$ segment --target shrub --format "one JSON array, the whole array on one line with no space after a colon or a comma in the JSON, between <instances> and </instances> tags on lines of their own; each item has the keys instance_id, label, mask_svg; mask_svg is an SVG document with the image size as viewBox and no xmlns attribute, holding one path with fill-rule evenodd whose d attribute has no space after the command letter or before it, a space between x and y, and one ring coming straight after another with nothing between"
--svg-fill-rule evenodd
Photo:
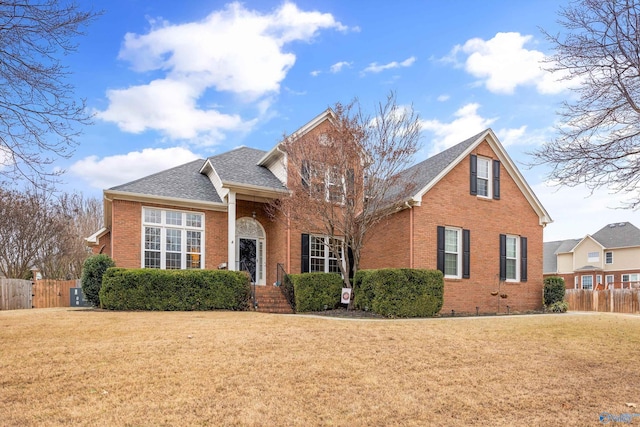
<instances>
[{"instance_id":1,"label":"shrub","mask_svg":"<svg viewBox=\"0 0 640 427\"><path fill-rule=\"evenodd\" d=\"M107 269L116 265L112 258L104 254L97 254L86 259L83 265L81 280L81 286L85 297L93 306L100 306L100 301L99 295L103 282L103 276Z\"/></svg>"},{"instance_id":2,"label":"shrub","mask_svg":"<svg viewBox=\"0 0 640 427\"><path fill-rule=\"evenodd\" d=\"M378 270L358 270L354 276L353 283L354 291L354 307L361 310L371 310L373 306L373 300L375 295L373 285L373 281L374 273Z\"/></svg>"},{"instance_id":3,"label":"shrub","mask_svg":"<svg viewBox=\"0 0 640 427\"><path fill-rule=\"evenodd\" d=\"M555 303L564 301L565 293L565 283L563 277L553 276L544 279L543 303L545 307L549 307Z\"/></svg>"},{"instance_id":4,"label":"shrub","mask_svg":"<svg viewBox=\"0 0 640 427\"><path fill-rule=\"evenodd\" d=\"M333 309L339 306L343 281L340 275L333 273L304 273L302 274L291 274L287 275L293 286L296 312L304 312L321 311L327 309Z\"/></svg>"},{"instance_id":5,"label":"shrub","mask_svg":"<svg viewBox=\"0 0 640 427\"><path fill-rule=\"evenodd\" d=\"M443 306L444 282L442 272L435 270L413 269L380 269L363 278L365 291L374 297L371 301L373 311L382 315L392 317L427 317L436 315ZM368 300L371 296L367 296L364 300Z\"/></svg>"},{"instance_id":6,"label":"shrub","mask_svg":"<svg viewBox=\"0 0 640 427\"><path fill-rule=\"evenodd\" d=\"M556 301L547 307L548 310L555 313L563 313L567 311L569 306L568 302L564 301Z\"/></svg>"},{"instance_id":7,"label":"shrub","mask_svg":"<svg viewBox=\"0 0 640 427\"><path fill-rule=\"evenodd\" d=\"M229 310L246 310L249 306L251 289L248 276L244 272L215 270L169 270L109 268L105 274L100 295L101 304L105 308L115 310L136 310L181 311L224 309Z\"/></svg>"},{"instance_id":8,"label":"shrub","mask_svg":"<svg viewBox=\"0 0 640 427\"><path fill-rule=\"evenodd\" d=\"M282 287L283 293L287 299L289 304L295 312L296 308L295 303L295 294L294 287L292 279L289 274L285 274L283 282L280 286Z\"/></svg>"}]
</instances>

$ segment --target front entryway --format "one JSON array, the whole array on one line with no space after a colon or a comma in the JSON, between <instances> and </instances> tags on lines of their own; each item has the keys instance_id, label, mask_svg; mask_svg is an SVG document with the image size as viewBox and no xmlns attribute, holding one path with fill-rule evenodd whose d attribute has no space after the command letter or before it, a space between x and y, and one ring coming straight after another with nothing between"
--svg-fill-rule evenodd
<instances>
[{"instance_id":1,"label":"front entryway","mask_svg":"<svg viewBox=\"0 0 640 427\"><path fill-rule=\"evenodd\" d=\"M264 229L256 219L247 217L243 217L236 220L236 269L242 271L246 271L250 274L252 283L259 285L266 285L265 263L265 249L266 241Z\"/></svg>"},{"instance_id":2,"label":"front entryway","mask_svg":"<svg viewBox=\"0 0 640 427\"><path fill-rule=\"evenodd\" d=\"M238 258L240 265L240 270L249 272L252 282L255 283L256 281L257 251L257 240L253 239L243 238L239 238L239 254Z\"/></svg>"}]
</instances>

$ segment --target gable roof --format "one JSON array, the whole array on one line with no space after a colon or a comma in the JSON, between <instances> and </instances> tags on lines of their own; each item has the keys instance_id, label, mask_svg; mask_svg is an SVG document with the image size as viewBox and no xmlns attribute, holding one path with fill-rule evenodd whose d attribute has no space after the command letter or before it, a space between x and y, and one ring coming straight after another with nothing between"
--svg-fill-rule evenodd
<instances>
[{"instance_id":1,"label":"gable roof","mask_svg":"<svg viewBox=\"0 0 640 427\"><path fill-rule=\"evenodd\" d=\"M200 173L200 169L205 159L199 159L194 161L138 179L134 181L110 188L106 192L115 192L136 194L140 194L164 198L190 200L205 202L221 203L222 201L208 177Z\"/></svg>"},{"instance_id":2,"label":"gable roof","mask_svg":"<svg viewBox=\"0 0 640 427\"><path fill-rule=\"evenodd\" d=\"M557 273L557 256L558 254L571 252L574 248L582 239L565 239L567 240L562 240L543 243L543 274L553 273Z\"/></svg>"},{"instance_id":3,"label":"gable roof","mask_svg":"<svg viewBox=\"0 0 640 427\"><path fill-rule=\"evenodd\" d=\"M266 151L245 147L241 147L215 156L208 157L207 161L215 171L222 182L223 185L246 185L278 190L283 191L287 191L282 182L266 167L259 165L260 160L264 157Z\"/></svg>"},{"instance_id":4,"label":"gable roof","mask_svg":"<svg viewBox=\"0 0 640 427\"><path fill-rule=\"evenodd\" d=\"M628 222L622 222L609 224L602 228L594 234L591 237L606 248L615 248L640 246L640 230L632 224Z\"/></svg>"},{"instance_id":5,"label":"gable roof","mask_svg":"<svg viewBox=\"0 0 640 427\"><path fill-rule=\"evenodd\" d=\"M479 145L486 140L501 162L505 170L512 178L539 217L540 224L545 225L553 221L513 162L492 130L487 129L409 168L401 173L403 178L399 182L409 182L407 200L415 205L419 205L423 196L447 174L473 151ZM392 190L391 197L398 196L401 187Z\"/></svg>"}]
</instances>

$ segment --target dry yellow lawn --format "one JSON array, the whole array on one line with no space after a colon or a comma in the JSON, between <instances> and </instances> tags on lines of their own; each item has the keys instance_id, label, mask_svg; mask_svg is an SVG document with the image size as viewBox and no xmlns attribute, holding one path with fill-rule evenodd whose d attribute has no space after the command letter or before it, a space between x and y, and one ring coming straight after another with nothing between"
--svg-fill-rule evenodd
<instances>
[{"instance_id":1,"label":"dry yellow lawn","mask_svg":"<svg viewBox=\"0 0 640 427\"><path fill-rule=\"evenodd\" d=\"M429 425L600 425L599 414L640 413L640 316L581 314L410 320L351 320L253 313L211 312L116 312L72 309L0 311L0 425L114 425L118 426L239 425L271 426L347 425L352 426ZM632 423L640 426L640 415Z\"/></svg>"}]
</instances>

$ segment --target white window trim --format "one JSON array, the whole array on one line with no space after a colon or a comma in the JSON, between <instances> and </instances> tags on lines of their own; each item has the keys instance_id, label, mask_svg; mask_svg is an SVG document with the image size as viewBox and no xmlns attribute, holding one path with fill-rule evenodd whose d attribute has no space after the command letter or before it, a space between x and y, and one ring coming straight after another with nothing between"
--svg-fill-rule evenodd
<instances>
[{"instance_id":1,"label":"white window trim","mask_svg":"<svg viewBox=\"0 0 640 427\"><path fill-rule=\"evenodd\" d=\"M605 264L609 265L613 264L614 260L613 253L612 251L609 251L605 252ZM609 253L611 258L610 262L607 262L607 256Z\"/></svg>"},{"instance_id":2,"label":"white window trim","mask_svg":"<svg viewBox=\"0 0 640 427\"><path fill-rule=\"evenodd\" d=\"M186 211L147 206L143 206L141 212L142 217L140 261L141 268L145 268L145 227L151 227L160 228L160 269L166 269L166 229L173 229L181 230L181 263L182 269L186 269L187 243L187 231L200 231L200 243L201 247L200 256L200 269L205 269L205 220L206 220L204 212ZM145 221L145 214L146 210L153 210L160 211L161 215L161 219L160 223L148 222ZM167 224L166 217L166 212L176 212L181 214L181 225ZM187 214L196 214L201 216L201 227L187 226L186 218Z\"/></svg>"},{"instance_id":3,"label":"white window trim","mask_svg":"<svg viewBox=\"0 0 640 427\"><path fill-rule=\"evenodd\" d=\"M444 246L445 254L445 266L446 264L446 254L448 253L457 255L456 270L457 270L456 275L451 275L445 274L444 276L445 278L460 279L462 278L462 231L464 231L460 228L450 227L445 227L445 248ZM453 252L446 252L446 232L447 230L451 231L455 231L457 234L457 253Z\"/></svg>"},{"instance_id":4,"label":"white window trim","mask_svg":"<svg viewBox=\"0 0 640 427\"><path fill-rule=\"evenodd\" d=\"M587 262L599 262L599 252L595 251L593 252L588 252L587 257Z\"/></svg>"},{"instance_id":5,"label":"white window trim","mask_svg":"<svg viewBox=\"0 0 640 427\"><path fill-rule=\"evenodd\" d=\"M577 276L574 276L574 287L575 289L579 289L580 282L579 281L579 276L575 275Z\"/></svg>"},{"instance_id":6,"label":"white window trim","mask_svg":"<svg viewBox=\"0 0 640 427\"><path fill-rule=\"evenodd\" d=\"M592 290L594 289L593 279L593 275L581 275L581 289ZM585 288L585 280L587 277L591 279L591 287L587 288Z\"/></svg>"},{"instance_id":7,"label":"white window trim","mask_svg":"<svg viewBox=\"0 0 640 427\"><path fill-rule=\"evenodd\" d=\"M612 274L610 275L606 275L605 278L605 285L608 290L609 288L609 286L614 287L615 279L614 275Z\"/></svg>"},{"instance_id":8,"label":"white window trim","mask_svg":"<svg viewBox=\"0 0 640 427\"><path fill-rule=\"evenodd\" d=\"M323 242L325 242L329 239L331 239L331 236L325 235L321 235L311 234L309 242L309 272L317 272L312 270L312 259L323 259L324 269L323 273L330 273L329 269L330 265L330 260L336 259L340 264L341 262L343 269L346 264L344 243L344 239L339 237L333 237L333 239L338 240L342 242L342 251L340 259L331 257L330 254L331 251L329 247L326 243L323 244L324 248L324 253L322 258L316 256L312 256L311 252L312 244L312 239L323 239Z\"/></svg>"},{"instance_id":9,"label":"white window trim","mask_svg":"<svg viewBox=\"0 0 640 427\"><path fill-rule=\"evenodd\" d=\"M521 259L520 236L514 235L506 235L506 242L510 239L515 239L515 246L516 254L515 258L511 258L506 255L506 260L515 259L515 278L506 278L506 282L520 282L520 269ZM506 253L506 247L505 250ZM505 268L506 271L506 265Z\"/></svg>"},{"instance_id":10,"label":"white window trim","mask_svg":"<svg viewBox=\"0 0 640 427\"><path fill-rule=\"evenodd\" d=\"M487 169L488 176L487 177L487 195L483 195L479 194L479 186L477 183L478 192L477 197L491 199L493 195L492 193L493 187L492 189L493 179L493 173L492 169L493 167L493 163L492 159L478 156L476 161L477 169L476 180L485 179L485 178L480 176L480 161L485 162L486 160L488 166Z\"/></svg>"}]
</instances>

